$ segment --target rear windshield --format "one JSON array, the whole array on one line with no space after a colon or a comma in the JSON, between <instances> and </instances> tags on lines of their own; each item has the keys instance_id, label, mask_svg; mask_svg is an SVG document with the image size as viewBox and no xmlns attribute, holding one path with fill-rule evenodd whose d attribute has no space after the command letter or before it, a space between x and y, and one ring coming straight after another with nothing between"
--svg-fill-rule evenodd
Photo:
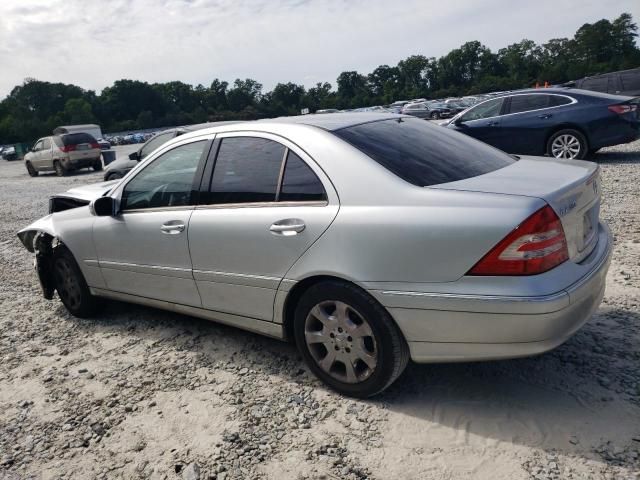
<instances>
[{"instance_id":1,"label":"rear windshield","mask_svg":"<svg viewBox=\"0 0 640 480\"><path fill-rule=\"evenodd\" d=\"M354 146L396 175L408 182L418 186L428 186L461 180L488 173L512 164L515 160L503 152L462 134L441 126L433 125L423 119L401 118L367 123L337 130L333 133Z\"/></svg>"},{"instance_id":2,"label":"rear windshield","mask_svg":"<svg viewBox=\"0 0 640 480\"><path fill-rule=\"evenodd\" d=\"M87 133L73 133L61 135L62 142L66 146L71 145L75 145L87 143L94 143L96 142L95 138L91 135Z\"/></svg>"}]
</instances>

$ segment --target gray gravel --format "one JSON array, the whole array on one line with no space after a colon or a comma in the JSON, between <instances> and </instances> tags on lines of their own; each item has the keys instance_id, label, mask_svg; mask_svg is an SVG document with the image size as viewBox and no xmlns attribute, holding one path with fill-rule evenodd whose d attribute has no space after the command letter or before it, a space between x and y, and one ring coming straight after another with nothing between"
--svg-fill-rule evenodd
<instances>
[{"instance_id":1,"label":"gray gravel","mask_svg":"<svg viewBox=\"0 0 640 480\"><path fill-rule=\"evenodd\" d=\"M547 355L525 360L455 365L412 365L387 393L371 401L353 401L326 390L306 369L293 346L220 325L143 307L109 302L99 316L89 321L70 317L58 301L49 302L41 298L30 255L22 248L14 233L46 213L49 195L80 185L101 180L101 174L80 172L62 179L49 174L30 179L20 162L0 162L0 200L3 216L0 232L0 478L106 478L201 479L290 478L298 479L475 478L535 479L580 478L640 478L640 199L640 142L604 150L595 157L602 169L604 203L601 211L617 240L604 303L592 320L569 342ZM123 156L131 147L118 149Z\"/></svg>"}]
</instances>

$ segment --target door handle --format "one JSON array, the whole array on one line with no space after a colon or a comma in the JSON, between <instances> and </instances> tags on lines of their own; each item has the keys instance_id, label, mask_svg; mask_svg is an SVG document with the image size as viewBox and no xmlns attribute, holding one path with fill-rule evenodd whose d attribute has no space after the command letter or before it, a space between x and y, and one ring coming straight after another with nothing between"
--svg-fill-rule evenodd
<instances>
[{"instance_id":1,"label":"door handle","mask_svg":"<svg viewBox=\"0 0 640 480\"><path fill-rule=\"evenodd\" d=\"M498 126L499 124L499 122L491 122L487 123L487 126L493 127L494 126Z\"/></svg>"},{"instance_id":2,"label":"door handle","mask_svg":"<svg viewBox=\"0 0 640 480\"><path fill-rule=\"evenodd\" d=\"M306 227L304 220L292 218L294 219L286 219L275 222L271 225L269 229L271 233L278 235L288 236L295 235L303 231Z\"/></svg>"},{"instance_id":3,"label":"door handle","mask_svg":"<svg viewBox=\"0 0 640 480\"><path fill-rule=\"evenodd\" d=\"M160 227L161 232L165 234L177 234L182 233L185 229L185 224L178 221L172 221L164 224Z\"/></svg>"},{"instance_id":4,"label":"door handle","mask_svg":"<svg viewBox=\"0 0 640 480\"><path fill-rule=\"evenodd\" d=\"M541 114L543 115L538 115L538 118L543 119L547 119L552 117L552 114Z\"/></svg>"}]
</instances>

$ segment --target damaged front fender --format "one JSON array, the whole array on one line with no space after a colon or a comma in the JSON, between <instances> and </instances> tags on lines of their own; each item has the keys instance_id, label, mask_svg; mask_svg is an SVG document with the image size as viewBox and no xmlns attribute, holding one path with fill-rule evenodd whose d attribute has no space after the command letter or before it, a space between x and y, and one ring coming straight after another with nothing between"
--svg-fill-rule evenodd
<instances>
[{"instance_id":1,"label":"damaged front fender","mask_svg":"<svg viewBox=\"0 0 640 480\"><path fill-rule=\"evenodd\" d=\"M50 216L43 218L26 228L20 231L17 235L27 250L35 254L34 266L45 298L51 300L55 291L55 284L52 271L52 265L53 251L60 243L56 237L53 230Z\"/></svg>"}]
</instances>

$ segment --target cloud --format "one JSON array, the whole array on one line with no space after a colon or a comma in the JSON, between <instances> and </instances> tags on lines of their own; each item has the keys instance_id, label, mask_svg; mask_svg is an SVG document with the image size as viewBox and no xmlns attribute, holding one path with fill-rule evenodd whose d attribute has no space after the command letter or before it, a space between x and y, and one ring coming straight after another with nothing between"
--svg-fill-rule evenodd
<instances>
[{"instance_id":1,"label":"cloud","mask_svg":"<svg viewBox=\"0 0 640 480\"><path fill-rule=\"evenodd\" d=\"M640 21L640 4L635 0L619 0L615 11L605 2L570 0L563 2L540 0L535 2L491 0L485 2L418 0L114 0L107 2L92 0L52 0L45 2L18 0L3 0L0 6L0 63L3 67L0 77L0 98L26 77L70 83L98 91L118 79L127 78L156 82L179 80L194 84L208 84L216 77L232 82L236 78L255 78L269 90L278 82L294 81L308 86L320 81L334 82L341 71L356 69L366 74L381 64L394 64L411 54L439 56L469 40L479 40L494 50L525 38L541 42L557 37L570 36L584 23L617 16L624 11L630 11Z\"/></svg>"}]
</instances>

